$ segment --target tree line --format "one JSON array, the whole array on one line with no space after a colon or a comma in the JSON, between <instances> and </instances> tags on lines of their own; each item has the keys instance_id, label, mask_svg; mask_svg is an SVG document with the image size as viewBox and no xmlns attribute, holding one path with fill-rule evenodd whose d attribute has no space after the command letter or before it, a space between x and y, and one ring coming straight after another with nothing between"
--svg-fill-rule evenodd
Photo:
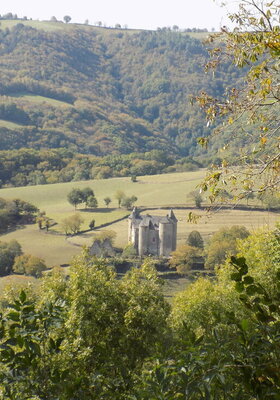
<instances>
[{"instance_id":1,"label":"tree line","mask_svg":"<svg viewBox=\"0 0 280 400\"><path fill-rule=\"evenodd\" d=\"M68 148L35 150L23 148L19 150L10 150L0 152L1 157L0 166L0 184L3 186L21 186L85 180L128 176L135 177L143 175L150 175L169 172L196 170L203 165L191 157L185 157L177 160L165 151L156 150L140 154L133 153L129 155L116 155L101 157L89 155L77 155L72 144ZM50 132L46 139L56 140L55 136L55 132ZM7 135L3 132L3 137L7 140ZM15 137L10 137L11 142Z\"/></svg>"}]
</instances>

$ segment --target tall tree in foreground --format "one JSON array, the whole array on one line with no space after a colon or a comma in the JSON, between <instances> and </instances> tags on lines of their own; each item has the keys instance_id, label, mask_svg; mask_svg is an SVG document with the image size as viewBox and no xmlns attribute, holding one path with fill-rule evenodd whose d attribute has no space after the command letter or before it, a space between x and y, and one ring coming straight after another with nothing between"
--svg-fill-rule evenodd
<instances>
[{"instance_id":1,"label":"tall tree in foreground","mask_svg":"<svg viewBox=\"0 0 280 400\"><path fill-rule=\"evenodd\" d=\"M206 69L217 68L220 63L230 61L237 67L244 68L248 71L243 86L229 89L223 98L214 98L203 92L196 99L201 107L206 112L207 122L209 126L219 117L223 123L222 128L215 132L231 135L227 139L228 144L234 140L234 134L241 135L244 145L240 150L241 157L238 164L241 168L231 167L227 159L222 160L221 165L215 165L201 186L205 192L211 186L210 199L213 203L225 187L234 195L234 201L247 197L249 193L280 190L280 159L279 142L280 120L280 11L279 2L274 0L268 3L262 0L246 0L239 3L239 11L229 16L237 26L232 32L224 28L220 34L212 36L211 41L218 39L218 47L212 47L211 53L212 57ZM200 138L199 142L203 145L208 145L208 138Z\"/></svg>"}]
</instances>

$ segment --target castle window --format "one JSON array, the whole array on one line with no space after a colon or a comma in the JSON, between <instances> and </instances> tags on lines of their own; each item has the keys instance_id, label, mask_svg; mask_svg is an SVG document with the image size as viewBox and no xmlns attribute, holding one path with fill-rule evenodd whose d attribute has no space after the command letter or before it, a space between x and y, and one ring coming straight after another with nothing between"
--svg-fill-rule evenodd
<instances>
[{"instance_id":1,"label":"castle window","mask_svg":"<svg viewBox=\"0 0 280 400\"><path fill-rule=\"evenodd\" d=\"M153 237L152 241L155 242L155 237Z\"/></svg>"}]
</instances>

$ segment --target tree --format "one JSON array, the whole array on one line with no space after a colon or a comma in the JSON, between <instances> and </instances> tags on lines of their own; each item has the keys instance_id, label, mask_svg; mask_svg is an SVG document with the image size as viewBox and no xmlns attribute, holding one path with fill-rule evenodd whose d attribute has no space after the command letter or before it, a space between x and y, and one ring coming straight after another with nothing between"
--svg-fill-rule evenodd
<instances>
[{"instance_id":1,"label":"tree","mask_svg":"<svg viewBox=\"0 0 280 400\"><path fill-rule=\"evenodd\" d=\"M280 155L277 137L280 129L279 62L280 51L279 44L279 6L277 1L266 2L261 0L248 0L239 2L239 10L231 15L232 20L237 26L232 32L226 28L220 33L212 36L211 41L218 37L223 46L213 47L211 52L212 58L206 68L215 68L224 61L230 61L240 68L246 67L246 78L242 86L228 90L223 99L211 97L205 92L196 98L201 107L205 110L209 126L218 116L222 119L224 127L215 131L234 131L244 137L248 136L248 141L242 149L240 160L234 162L239 168L230 168L230 163L226 158L220 165L214 166L201 186L204 191L211 187L209 198L213 203L225 184L234 196L234 201L246 197L249 192L260 193L270 189L279 192L279 165ZM208 138L201 138L200 143L205 146L208 142ZM250 128L252 124L251 134L246 134Z\"/></svg>"},{"instance_id":2,"label":"tree","mask_svg":"<svg viewBox=\"0 0 280 400\"><path fill-rule=\"evenodd\" d=\"M204 243L201 234L197 231L193 230L195 231L190 232L187 239L187 244L190 246L199 248L203 249L204 245Z\"/></svg>"},{"instance_id":3,"label":"tree","mask_svg":"<svg viewBox=\"0 0 280 400\"><path fill-rule=\"evenodd\" d=\"M46 265L42 259L28 254L24 254L16 257L14 261L13 269L14 273L19 274L30 275L34 277L38 278L42 276L42 272L47 269Z\"/></svg>"},{"instance_id":4,"label":"tree","mask_svg":"<svg viewBox=\"0 0 280 400\"><path fill-rule=\"evenodd\" d=\"M84 221L82 217L78 214L75 214L62 220L62 228L66 235L69 235L70 233L75 234L77 234L80 230L81 225Z\"/></svg>"},{"instance_id":5,"label":"tree","mask_svg":"<svg viewBox=\"0 0 280 400\"><path fill-rule=\"evenodd\" d=\"M22 254L21 245L15 240L13 240L9 242L0 242L0 276L4 276L10 274L16 257L21 255Z\"/></svg>"},{"instance_id":6,"label":"tree","mask_svg":"<svg viewBox=\"0 0 280 400\"><path fill-rule=\"evenodd\" d=\"M214 267L223 264L228 256L237 254L237 239L246 239L249 235L249 231L243 226L233 226L230 228L222 228L213 235L206 249L206 258L205 267L210 269L214 269Z\"/></svg>"},{"instance_id":7,"label":"tree","mask_svg":"<svg viewBox=\"0 0 280 400\"><path fill-rule=\"evenodd\" d=\"M268 210L272 209L273 208L280 208L280 198L279 193L272 193L266 192L262 200Z\"/></svg>"},{"instance_id":8,"label":"tree","mask_svg":"<svg viewBox=\"0 0 280 400\"><path fill-rule=\"evenodd\" d=\"M133 269L121 279L117 279L114 270L100 261L97 262L85 252L72 263L70 275L67 279L56 272L45 278L41 290L35 298L28 298L26 293L22 291L19 295L0 316L1 339L0 358L0 381L1 395L6 399L26 399L37 398L46 399L56 398L68 400L82 398L86 400L128 398L135 379L134 372L138 374L145 360L155 355L169 337L167 322L169 307L161 292L161 283L154 268L146 261L141 268Z\"/></svg>"},{"instance_id":9,"label":"tree","mask_svg":"<svg viewBox=\"0 0 280 400\"><path fill-rule=\"evenodd\" d=\"M71 21L71 17L67 15L63 17L63 19L65 23L69 23Z\"/></svg>"},{"instance_id":10,"label":"tree","mask_svg":"<svg viewBox=\"0 0 280 400\"><path fill-rule=\"evenodd\" d=\"M68 201L71 205L74 205L76 211L76 209L78 204L79 204L83 203L84 199L84 197L82 191L79 189L74 188L68 193L67 197Z\"/></svg>"},{"instance_id":11,"label":"tree","mask_svg":"<svg viewBox=\"0 0 280 400\"><path fill-rule=\"evenodd\" d=\"M124 248L122 252L122 257L125 258L132 258L137 257L137 252L135 247L132 243L128 243Z\"/></svg>"},{"instance_id":12,"label":"tree","mask_svg":"<svg viewBox=\"0 0 280 400\"><path fill-rule=\"evenodd\" d=\"M189 193L189 197L194 200L195 204L195 205L197 208L201 208L201 207L203 200L203 199L199 191L193 191Z\"/></svg>"},{"instance_id":13,"label":"tree","mask_svg":"<svg viewBox=\"0 0 280 400\"><path fill-rule=\"evenodd\" d=\"M86 203L87 199L91 196L94 196L94 191L89 187L85 187L85 188L81 190L83 202Z\"/></svg>"},{"instance_id":14,"label":"tree","mask_svg":"<svg viewBox=\"0 0 280 400\"><path fill-rule=\"evenodd\" d=\"M117 192L116 192L114 197L117 199L118 203L118 207L120 208L122 200L125 198L125 193L121 190L117 190Z\"/></svg>"},{"instance_id":15,"label":"tree","mask_svg":"<svg viewBox=\"0 0 280 400\"><path fill-rule=\"evenodd\" d=\"M131 209L136 201L137 201L137 197L133 195L131 197L127 197L125 196L122 200L121 205L127 209Z\"/></svg>"},{"instance_id":16,"label":"tree","mask_svg":"<svg viewBox=\"0 0 280 400\"><path fill-rule=\"evenodd\" d=\"M92 230L94 229L95 225L95 221L96 220L92 219L89 224L89 228Z\"/></svg>"},{"instance_id":17,"label":"tree","mask_svg":"<svg viewBox=\"0 0 280 400\"><path fill-rule=\"evenodd\" d=\"M108 206L111 202L111 198L109 197L105 197L104 200L104 202L107 208L108 208Z\"/></svg>"},{"instance_id":18,"label":"tree","mask_svg":"<svg viewBox=\"0 0 280 400\"><path fill-rule=\"evenodd\" d=\"M180 245L176 250L171 253L170 265L176 268L176 270L180 273L185 273L189 271L199 259L201 256L201 250L196 247L191 246L187 245Z\"/></svg>"},{"instance_id":19,"label":"tree","mask_svg":"<svg viewBox=\"0 0 280 400\"><path fill-rule=\"evenodd\" d=\"M98 207L98 203L96 197L92 195L88 197L86 201L86 206L90 208L96 208Z\"/></svg>"}]
</instances>

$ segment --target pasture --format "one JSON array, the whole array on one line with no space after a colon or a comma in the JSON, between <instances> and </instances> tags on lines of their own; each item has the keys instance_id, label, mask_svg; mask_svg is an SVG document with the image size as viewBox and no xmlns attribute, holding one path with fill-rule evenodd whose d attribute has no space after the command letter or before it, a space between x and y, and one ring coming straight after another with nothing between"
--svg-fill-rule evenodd
<instances>
[{"instance_id":1,"label":"pasture","mask_svg":"<svg viewBox=\"0 0 280 400\"><path fill-rule=\"evenodd\" d=\"M66 102L59 100L54 99L52 98L39 95L34 95L26 93L16 93L12 95L9 96L14 99L26 101L32 103L45 103L54 107L72 107L72 105Z\"/></svg>"},{"instance_id":2,"label":"pasture","mask_svg":"<svg viewBox=\"0 0 280 400\"><path fill-rule=\"evenodd\" d=\"M0 127L3 127L9 129L19 129L24 128L24 125L23 125L9 121L1 119L0 120Z\"/></svg>"},{"instance_id":3,"label":"pasture","mask_svg":"<svg viewBox=\"0 0 280 400\"><path fill-rule=\"evenodd\" d=\"M185 243L188 235L192 230L198 230L206 242L211 234L223 226L244 225L250 230L254 230L264 226L272 228L279 219L279 214L265 211L233 210L222 210L209 216L201 211L196 212L204 215L196 224L187 223L187 216L191 209L176 209L176 207L189 207L193 205L187 194L194 190L204 176L205 170L199 171L139 177L134 184L129 177L54 184L12 188L0 188L0 197L7 199L21 198L34 204L55 222L48 233L39 230L36 224L27 226L1 236L0 240L5 241L16 239L22 246L24 252L43 258L49 267L69 263L72 257L80 252L82 246L91 244L94 235L104 230L112 230L116 232L115 246L124 247L127 243L127 219L114 223L118 219L126 216L130 213L126 209L118 208L118 203L114 196L117 190L121 190L128 196L134 195L138 198L136 205L152 209L145 212L156 215L164 215L168 212L161 207L172 207L178 220L178 244ZM76 210L67 202L67 195L73 187L82 189L90 186L94 191L99 204L97 209L89 210L81 207ZM94 218L96 227L105 223L112 223L111 225L101 229L97 229L69 238L64 235L61 223L63 219L74 214L76 212L80 214L84 220L81 230L88 230L89 222ZM103 199L108 196L113 200L106 209Z\"/></svg>"}]
</instances>

